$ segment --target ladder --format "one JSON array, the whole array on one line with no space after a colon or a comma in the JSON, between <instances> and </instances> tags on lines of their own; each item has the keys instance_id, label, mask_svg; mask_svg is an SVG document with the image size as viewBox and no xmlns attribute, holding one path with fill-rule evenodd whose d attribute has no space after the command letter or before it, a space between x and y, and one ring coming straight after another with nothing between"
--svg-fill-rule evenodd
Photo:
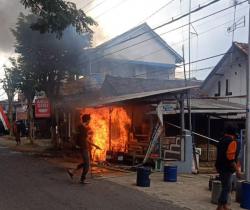
<instances>
[{"instance_id":1,"label":"ladder","mask_svg":"<svg viewBox=\"0 0 250 210\"><path fill-rule=\"evenodd\" d=\"M163 130L163 127L160 122L157 122L157 123L154 128L150 138L150 143L147 150L146 154L142 163L143 164L145 164L150 156L150 153L151 155L153 149L157 143L160 136Z\"/></svg>"}]
</instances>

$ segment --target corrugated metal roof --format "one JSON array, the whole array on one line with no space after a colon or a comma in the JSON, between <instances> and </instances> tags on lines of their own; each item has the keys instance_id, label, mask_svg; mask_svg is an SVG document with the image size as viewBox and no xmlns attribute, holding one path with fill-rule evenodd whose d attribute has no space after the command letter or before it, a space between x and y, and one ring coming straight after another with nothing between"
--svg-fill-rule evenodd
<instances>
[{"instance_id":1,"label":"corrugated metal roof","mask_svg":"<svg viewBox=\"0 0 250 210\"><path fill-rule=\"evenodd\" d=\"M192 113L199 113L222 114L245 113L246 111L245 106L238 104L225 101L218 100L212 99L191 99L191 109ZM166 103L166 105L172 105L172 107L176 107L176 108L172 110L164 112L167 114L179 113L179 108L177 107L176 106L176 103ZM186 112L189 110L187 109L189 108L185 107Z\"/></svg>"},{"instance_id":2,"label":"corrugated metal roof","mask_svg":"<svg viewBox=\"0 0 250 210\"><path fill-rule=\"evenodd\" d=\"M199 109L201 111L202 111L206 110L210 112L214 112L215 111L220 113L229 112L239 112L241 113L246 111L245 106L244 106L240 104L233 103L225 101L210 99L193 99L191 100L192 108L194 111L195 109L197 113Z\"/></svg>"},{"instance_id":3,"label":"corrugated metal roof","mask_svg":"<svg viewBox=\"0 0 250 210\"><path fill-rule=\"evenodd\" d=\"M110 75L106 76L106 77L101 89L102 94L106 96L114 96L145 92L161 90L172 89L177 88L181 88L185 87L185 81L183 80L166 80L152 79L132 78L128 78L109 76ZM191 80L193 81L187 81L189 86L198 86L203 82L199 81Z\"/></svg>"},{"instance_id":4,"label":"corrugated metal roof","mask_svg":"<svg viewBox=\"0 0 250 210\"><path fill-rule=\"evenodd\" d=\"M101 106L111 104L127 101L145 98L160 95L170 93L182 92L193 88L197 88L199 86L186 86L188 87L184 87L178 88L168 89L153 91L138 93L124 95L109 97L104 98L100 98L94 101L84 104L84 106L89 107L97 106Z\"/></svg>"}]
</instances>

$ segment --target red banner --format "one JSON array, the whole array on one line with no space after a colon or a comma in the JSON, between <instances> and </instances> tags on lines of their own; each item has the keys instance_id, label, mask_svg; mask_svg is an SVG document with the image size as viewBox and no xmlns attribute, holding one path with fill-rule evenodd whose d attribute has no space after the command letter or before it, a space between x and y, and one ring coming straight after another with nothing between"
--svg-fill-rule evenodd
<instances>
[{"instance_id":1,"label":"red banner","mask_svg":"<svg viewBox=\"0 0 250 210\"><path fill-rule=\"evenodd\" d=\"M51 112L49 100L46 98L39 98L41 99L36 99L35 102L35 117L38 118L46 118L50 117Z\"/></svg>"},{"instance_id":2,"label":"red banner","mask_svg":"<svg viewBox=\"0 0 250 210\"><path fill-rule=\"evenodd\" d=\"M10 128L10 124L8 118L4 112L4 111L1 105L0 106L0 119L2 122L5 129L5 130L9 130Z\"/></svg>"}]
</instances>

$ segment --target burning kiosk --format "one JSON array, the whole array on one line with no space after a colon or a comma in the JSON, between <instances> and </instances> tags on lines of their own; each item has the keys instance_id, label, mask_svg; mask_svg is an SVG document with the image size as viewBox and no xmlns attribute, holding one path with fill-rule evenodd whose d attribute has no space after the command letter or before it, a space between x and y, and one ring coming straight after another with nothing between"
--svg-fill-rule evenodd
<instances>
[{"instance_id":1,"label":"burning kiosk","mask_svg":"<svg viewBox=\"0 0 250 210\"><path fill-rule=\"evenodd\" d=\"M190 86L188 87L183 87L160 90L109 97L101 98L101 97L90 100L84 100L78 96L77 98L69 98L64 102L64 106L74 104L74 107L71 107L71 113L74 112L69 123L71 124L71 132L73 131L76 124L79 120L81 115L86 114L90 114L91 116L90 126L92 131L92 138L93 142L103 149L100 151L91 150L93 160L100 162L101 161L107 161L128 162L132 165L134 164L141 163L145 158L146 154L150 151L150 156L156 160L162 160L161 153L160 144L154 145L157 148L150 148L152 137L152 133L156 124L159 122L159 118L156 113L156 108L159 103L169 99L176 99L182 105L185 97L188 90L198 86ZM177 160L181 163L192 162L192 149L190 150L190 146L186 147L186 142L192 145L192 139L187 140L187 139L184 133L184 126L183 124L184 112L180 114L182 129L180 132L180 142L183 155ZM191 169L180 169L180 172L191 172ZM164 122L162 121L162 125L164 128ZM156 151L154 153L151 149Z\"/></svg>"}]
</instances>

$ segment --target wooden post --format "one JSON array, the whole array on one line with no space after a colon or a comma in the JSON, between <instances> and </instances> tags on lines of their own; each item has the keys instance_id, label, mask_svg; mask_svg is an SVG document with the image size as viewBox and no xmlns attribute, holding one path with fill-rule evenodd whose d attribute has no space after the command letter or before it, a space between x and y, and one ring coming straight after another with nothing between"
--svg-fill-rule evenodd
<instances>
[{"instance_id":1,"label":"wooden post","mask_svg":"<svg viewBox=\"0 0 250 210\"><path fill-rule=\"evenodd\" d=\"M209 161L209 157L210 143L210 139L207 139L207 161ZM207 120L208 126L208 137L210 137L210 128L211 130L210 125L210 117L208 114L208 122Z\"/></svg>"},{"instance_id":2,"label":"wooden post","mask_svg":"<svg viewBox=\"0 0 250 210\"><path fill-rule=\"evenodd\" d=\"M112 118L111 120L112 109L113 108L109 107L109 151L111 151L111 146L112 142L111 137L111 126L112 128L111 122Z\"/></svg>"}]
</instances>

